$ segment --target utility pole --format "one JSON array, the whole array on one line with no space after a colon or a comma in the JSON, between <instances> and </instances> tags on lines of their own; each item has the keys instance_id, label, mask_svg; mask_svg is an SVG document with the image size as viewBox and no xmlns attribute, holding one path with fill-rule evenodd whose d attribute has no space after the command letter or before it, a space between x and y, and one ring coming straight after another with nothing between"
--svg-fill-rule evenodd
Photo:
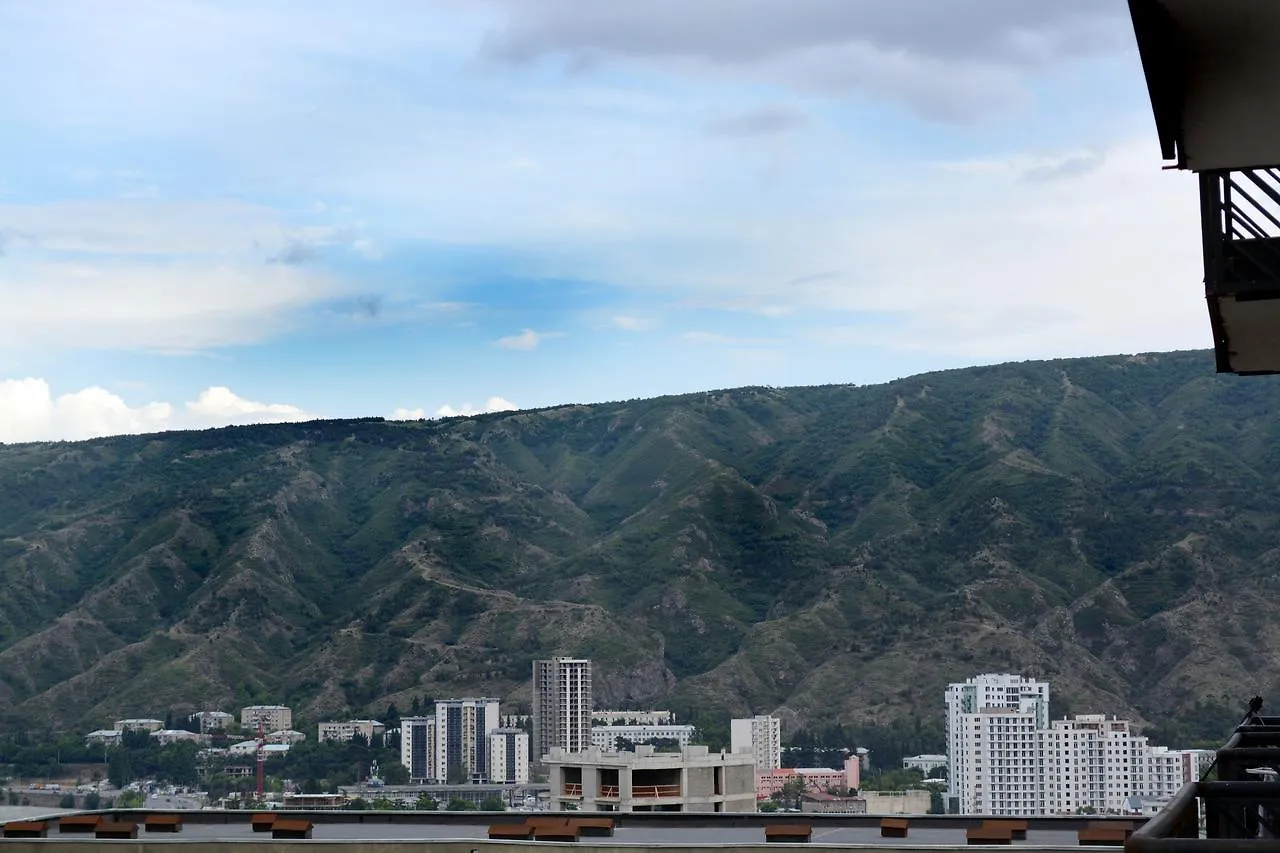
<instances>
[{"instance_id":1,"label":"utility pole","mask_svg":"<svg viewBox=\"0 0 1280 853\"><path fill-rule=\"evenodd\" d=\"M265 740L262 721L259 718L258 725L257 768L257 791L256 795L259 802L263 801L264 791Z\"/></svg>"}]
</instances>

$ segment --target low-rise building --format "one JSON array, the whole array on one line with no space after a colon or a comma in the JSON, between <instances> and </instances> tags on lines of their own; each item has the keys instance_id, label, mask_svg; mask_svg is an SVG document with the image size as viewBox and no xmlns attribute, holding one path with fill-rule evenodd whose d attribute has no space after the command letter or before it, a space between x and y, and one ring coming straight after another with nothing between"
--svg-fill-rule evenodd
<instances>
[{"instance_id":1,"label":"low-rise building","mask_svg":"<svg viewBox=\"0 0 1280 853\"><path fill-rule=\"evenodd\" d=\"M932 803L932 793L927 790L912 789L901 791L862 791L860 797L866 802L865 813L871 815L921 815L929 813Z\"/></svg>"},{"instance_id":2,"label":"low-rise building","mask_svg":"<svg viewBox=\"0 0 1280 853\"><path fill-rule=\"evenodd\" d=\"M206 742L209 738L205 735L184 730L170 730L162 729L150 733L150 738L161 746L179 742L193 742L197 743Z\"/></svg>"},{"instance_id":3,"label":"low-rise building","mask_svg":"<svg viewBox=\"0 0 1280 853\"><path fill-rule=\"evenodd\" d=\"M148 718L130 718L115 721L114 726L115 730L120 731L145 731L150 732L160 730L164 728L164 720Z\"/></svg>"},{"instance_id":4,"label":"low-rise building","mask_svg":"<svg viewBox=\"0 0 1280 853\"><path fill-rule=\"evenodd\" d=\"M322 721L318 725L318 741L323 742L349 742L357 734L361 735L369 744L376 745L386 730L385 724L375 720Z\"/></svg>"},{"instance_id":5,"label":"low-rise building","mask_svg":"<svg viewBox=\"0 0 1280 853\"><path fill-rule=\"evenodd\" d=\"M761 800L783 792L789 781L799 786L801 793L825 793L836 791L842 794L850 789L857 790L861 784L861 765L856 755L850 755L845 760L843 769L825 768L781 768L757 774L756 784L757 794Z\"/></svg>"},{"instance_id":6,"label":"low-rise building","mask_svg":"<svg viewBox=\"0 0 1280 853\"><path fill-rule=\"evenodd\" d=\"M201 732L206 733L225 730L231 727L235 721L235 715L222 711L215 710L211 711L202 711L192 715L193 719L197 721Z\"/></svg>"},{"instance_id":7,"label":"low-rise building","mask_svg":"<svg viewBox=\"0 0 1280 853\"><path fill-rule=\"evenodd\" d=\"M270 732L293 729L293 718L292 711L289 707L280 705L255 705L246 707L241 710L240 719L241 727L246 730L256 730L260 724L264 731Z\"/></svg>"},{"instance_id":8,"label":"low-rise building","mask_svg":"<svg viewBox=\"0 0 1280 853\"><path fill-rule=\"evenodd\" d=\"M800 808L801 812L812 813L866 814L867 806L866 800L859 797L836 795L823 792L810 792L802 795Z\"/></svg>"},{"instance_id":9,"label":"low-rise building","mask_svg":"<svg viewBox=\"0 0 1280 853\"><path fill-rule=\"evenodd\" d=\"M270 745L293 745L305 741L306 737L305 733L290 729L273 731L263 737L265 742Z\"/></svg>"},{"instance_id":10,"label":"low-rise building","mask_svg":"<svg viewBox=\"0 0 1280 853\"><path fill-rule=\"evenodd\" d=\"M946 768L948 764L947 756L936 754L923 754L919 755L904 757L901 764L904 769L915 769L920 771L922 775L927 776L932 772L940 768Z\"/></svg>"},{"instance_id":11,"label":"low-rise building","mask_svg":"<svg viewBox=\"0 0 1280 853\"><path fill-rule=\"evenodd\" d=\"M90 732L86 736L86 745L117 745L121 742L122 736L122 730L118 729L104 729Z\"/></svg>"},{"instance_id":12,"label":"low-rise building","mask_svg":"<svg viewBox=\"0 0 1280 853\"><path fill-rule=\"evenodd\" d=\"M605 725L663 725L670 724L673 720L673 714L670 710L633 711L619 710L621 711L600 710L591 712L592 724Z\"/></svg>"},{"instance_id":13,"label":"low-rise building","mask_svg":"<svg viewBox=\"0 0 1280 853\"><path fill-rule=\"evenodd\" d=\"M706 746L690 746L677 753L657 753L649 746L638 746L634 752L603 752L595 748L572 753L556 748L544 760L549 772L552 810L618 811L755 812L754 760L751 755L722 752L711 753Z\"/></svg>"},{"instance_id":14,"label":"low-rise building","mask_svg":"<svg viewBox=\"0 0 1280 853\"><path fill-rule=\"evenodd\" d=\"M657 740L670 741L678 748L688 747L695 732L695 727L691 725L663 724L648 724L644 725L594 725L591 729L592 746L604 752L618 751L619 738L633 745Z\"/></svg>"}]
</instances>

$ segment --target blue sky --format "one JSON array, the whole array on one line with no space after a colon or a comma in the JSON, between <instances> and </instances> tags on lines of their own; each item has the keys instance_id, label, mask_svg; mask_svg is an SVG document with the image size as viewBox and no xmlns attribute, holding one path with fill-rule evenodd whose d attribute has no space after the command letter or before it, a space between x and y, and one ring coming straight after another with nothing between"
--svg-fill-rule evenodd
<instances>
[{"instance_id":1,"label":"blue sky","mask_svg":"<svg viewBox=\"0 0 1280 853\"><path fill-rule=\"evenodd\" d=\"M0 442L310 417L409 416L616 399L752 384L871 383L938 368L1024 359L1208 346L1199 279L1194 182L1161 166L1124 0L1028 3L1023 0L629 0L421 0L197 2L190 0L0 3L0 114Z\"/></svg>"}]
</instances>

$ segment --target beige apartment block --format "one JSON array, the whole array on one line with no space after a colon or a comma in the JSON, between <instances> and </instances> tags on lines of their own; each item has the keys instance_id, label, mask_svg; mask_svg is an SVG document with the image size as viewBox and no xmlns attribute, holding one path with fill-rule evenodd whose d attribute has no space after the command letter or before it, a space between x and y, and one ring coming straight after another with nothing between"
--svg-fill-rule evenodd
<instances>
[{"instance_id":1,"label":"beige apartment block","mask_svg":"<svg viewBox=\"0 0 1280 853\"><path fill-rule=\"evenodd\" d=\"M265 733L293 729L293 717L291 709L287 706L275 705L257 705L245 707L241 711L240 720L242 729L249 730L256 730L260 723Z\"/></svg>"},{"instance_id":2,"label":"beige apartment block","mask_svg":"<svg viewBox=\"0 0 1280 853\"><path fill-rule=\"evenodd\" d=\"M545 760L549 773L552 810L614 811L623 812L661 811L684 812L756 812L754 759L751 755L709 751L706 746L690 746L678 753L656 753L651 746L638 746L635 752L605 752L595 749L572 753L554 748Z\"/></svg>"}]
</instances>

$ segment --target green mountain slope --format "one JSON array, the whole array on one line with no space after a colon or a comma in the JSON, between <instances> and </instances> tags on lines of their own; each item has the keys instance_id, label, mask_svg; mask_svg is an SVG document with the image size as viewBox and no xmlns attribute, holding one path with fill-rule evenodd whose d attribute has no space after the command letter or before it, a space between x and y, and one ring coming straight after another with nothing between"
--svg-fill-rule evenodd
<instances>
[{"instance_id":1,"label":"green mountain slope","mask_svg":"<svg viewBox=\"0 0 1280 853\"><path fill-rule=\"evenodd\" d=\"M944 683L987 670L1016 670L1049 678L1074 710L1095 709L1174 725L1280 684L1280 630L1268 616L1280 584L1280 385L1271 380L1214 376L1207 353L1178 353L1005 365L924 375L876 387L758 388L424 423L318 422L0 448L0 715L63 728L268 697L317 713L376 712L392 700L478 693L527 702L530 659L564 652L596 658L600 703L776 713L801 726L939 717Z\"/></svg>"}]
</instances>

